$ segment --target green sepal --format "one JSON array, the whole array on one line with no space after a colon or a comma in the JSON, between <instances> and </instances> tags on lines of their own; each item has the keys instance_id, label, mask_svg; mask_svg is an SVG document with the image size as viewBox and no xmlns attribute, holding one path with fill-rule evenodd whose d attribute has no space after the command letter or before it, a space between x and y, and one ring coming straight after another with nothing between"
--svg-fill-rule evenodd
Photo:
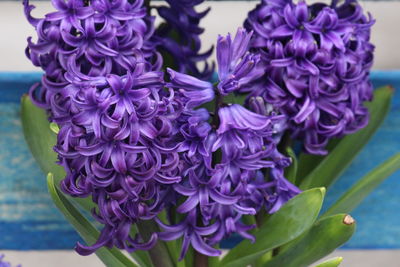
<instances>
[{"instance_id":1,"label":"green sepal","mask_svg":"<svg viewBox=\"0 0 400 267\"><path fill-rule=\"evenodd\" d=\"M305 267L330 254L330 253L350 239L354 232L356 225L354 220L351 216L344 214L339 214L324 218L316 222L312 228L288 244L286 244L279 254L266 263L263 267L274 267L278 266L293 267Z\"/></svg>"},{"instance_id":2,"label":"green sepal","mask_svg":"<svg viewBox=\"0 0 400 267\"><path fill-rule=\"evenodd\" d=\"M53 201L56 206L65 217L76 230L82 238L87 244L95 243L99 236L99 232L91 222L86 219L72 203L68 198L64 196L62 192L56 187L55 182L53 175L50 172L47 177L47 183L49 192ZM108 267L135 267L138 266L128 258L119 250L115 248L111 249L104 247L97 250L96 254L103 263Z\"/></svg>"},{"instance_id":3,"label":"green sepal","mask_svg":"<svg viewBox=\"0 0 400 267\"><path fill-rule=\"evenodd\" d=\"M359 180L345 193L327 210L323 216L327 216L338 213L349 213L361 203L373 190L387 178L396 171L400 168L400 152L387 160L379 166L374 169L361 179Z\"/></svg>"},{"instance_id":4,"label":"green sepal","mask_svg":"<svg viewBox=\"0 0 400 267\"><path fill-rule=\"evenodd\" d=\"M246 266L252 263L267 252L288 242L296 238L311 227L317 218L322 205L325 192L325 188L317 188L305 191L290 200L278 211L270 216L259 229L252 233L257 237L255 243L251 244L250 240L244 240L231 250L227 254L221 261L221 266L238 267Z\"/></svg>"},{"instance_id":5,"label":"green sepal","mask_svg":"<svg viewBox=\"0 0 400 267\"><path fill-rule=\"evenodd\" d=\"M377 130L388 113L393 95L393 88L389 87L383 87L374 91L374 100L370 103L365 104L369 107L370 115L370 119L367 126L354 134L348 135L342 139L340 141L335 147L311 172L303 181L300 185L300 189L305 190L311 188L323 186L328 187L335 182L338 177L344 172L353 160Z\"/></svg>"},{"instance_id":6,"label":"green sepal","mask_svg":"<svg viewBox=\"0 0 400 267\"><path fill-rule=\"evenodd\" d=\"M343 258L341 257L337 257L330 259L319 264L314 267L336 267L340 265L343 260Z\"/></svg>"}]
</instances>

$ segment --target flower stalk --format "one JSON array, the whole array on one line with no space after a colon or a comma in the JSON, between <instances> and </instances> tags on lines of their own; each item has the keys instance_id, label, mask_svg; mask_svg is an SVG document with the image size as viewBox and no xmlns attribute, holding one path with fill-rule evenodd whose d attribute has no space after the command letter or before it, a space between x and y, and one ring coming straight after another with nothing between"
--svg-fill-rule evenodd
<instances>
[{"instance_id":1,"label":"flower stalk","mask_svg":"<svg viewBox=\"0 0 400 267\"><path fill-rule=\"evenodd\" d=\"M150 257L154 267L173 267L175 266L172 259L165 242L157 242L152 248L148 250ZM146 220L136 223L139 232L144 240L149 240L153 233L159 232L160 230L156 222L151 220Z\"/></svg>"}]
</instances>

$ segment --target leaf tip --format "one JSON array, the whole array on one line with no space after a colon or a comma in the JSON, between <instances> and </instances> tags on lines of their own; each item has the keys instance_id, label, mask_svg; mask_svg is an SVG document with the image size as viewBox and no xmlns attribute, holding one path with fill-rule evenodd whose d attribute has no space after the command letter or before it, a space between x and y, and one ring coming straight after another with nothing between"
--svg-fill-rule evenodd
<instances>
[{"instance_id":1,"label":"leaf tip","mask_svg":"<svg viewBox=\"0 0 400 267\"><path fill-rule=\"evenodd\" d=\"M355 223L355 219L351 216L347 214L347 216L346 214L343 220L343 223L346 225L353 225Z\"/></svg>"},{"instance_id":2,"label":"leaf tip","mask_svg":"<svg viewBox=\"0 0 400 267\"><path fill-rule=\"evenodd\" d=\"M53 183L54 177L53 173L49 172L47 175L47 183L49 184Z\"/></svg>"},{"instance_id":3,"label":"leaf tip","mask_svg":"<svg viewBox=\"0 0 400 267\"><path fill-rule=\"evenodd\" d=\"M320 187L317 189L319 189L323 197L324 195L325 197L326 189L325 187L324 187Z\"/></svg>"}]
</instances>

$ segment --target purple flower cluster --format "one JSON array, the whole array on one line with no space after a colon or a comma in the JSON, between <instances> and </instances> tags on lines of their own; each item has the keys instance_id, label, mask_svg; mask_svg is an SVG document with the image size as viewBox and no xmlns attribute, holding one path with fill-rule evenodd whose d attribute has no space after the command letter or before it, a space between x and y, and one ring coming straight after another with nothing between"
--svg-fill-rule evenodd
<instances>
[{"instance_id":1,"label":"purple flower cluster","mask_svg":"<svg viewBox=\"0 0 400 267\"><path fill-rule=\"evenodd\" d=\"M78 243L77 249L80 254L85 255L92 253L101 246L113 246L130 251L151 248L156 241L157 236L155 232L150 240L143 243L139 235L132 239L130 232L132 226L140 220L148 220L154 218L164 207L170 191L170 185L179 182L181 178L178 171L179 157L172 139L174 132L173 121L180 115L180 106L173 101L173 92L167 94L163 91L163 77L161 73L137 66L135 72L122 76L110 74L106 76L72 82L65 90L70 100L69 119L62 124L55 149L60 156L60 162L68 173L61 185L62 189L71 196L78 197L90 196L99 208L93 214L96 219L104 225L101 236L95 244L88 248Z\"/></svg>"},{"instance_id":2,"label":"purple flower cluster","mask_svg":"<svg viewBox=\"0 0 400 267\"><path fill-rule=\"evenodd\" d=\"M23 1L26 18L36 30L39 39L34 44L32 37L28 38L27 56L35 66L41 67L45 73L42 79L41 88L34 86L31 91L32 99L36 99L38 105L51 111L51 115L57 123L64 118L56 116L57 111L53 107L64 110L60 113L65 113L68 108L66 98L63 94L64 89L69 83L67 76L73 80L75 74L70 76L68 72L71 68L75 73L91 77L104 76L111 73L118 75L123 75L129 72L133 72L138 64L148 62L152 64L151 70L157 70L161 68L162 60L154 50L154 44L149 40L154 30L152 17L147 16L142 0L129 1L123 0L92 0L88 1L80 0L51 0L57 11L47 14L44 18L38 19L30 16L34 6L30 5L28 0Z\"/></svg>"},{"instance_id":3,"label":"purple flower cluster","mask_svg":"<svg viewBox=\"0 0 400 267\"><path fill-rule=\"evenodd\" d=\"M211 256L221 254L213 246L233 233L254 240L247 231L255 226L243 223L242 215L254 215L262 209L271 213L276 211L289 199L300 191L283 177L284 169L291 160L278 152L277 145L286 117L272 112L262 97L251 97L246 107L237 104L225 103L224 96L252 89L250 85L263 75L259 67L261 56L248 52L251 35L241 28L233 39L229 36L218 38L217 55L219 80L217 85L168 68L168 83L164 79L164 73L160 71L162 61L153 49L156 43L152 41L153 19L149 17L141 1L113 0L68 0L52 0L57 11L49 14L43 19L35 19L29 14L34 7L24 2L26 16L39 35L36 44L29 39L27 54L33 63L45 71L40 90L35 86L30 92L39 105L49 110L50 119L60 126L55 149L67 174L61 185L62 191L74 197L90 197L97 206L92 216L103 225L100 236L95 244L88 246L78 244L76 250L83 255L87 255L104 246L134 251L140 249L150 249L157 241L183 238L181 258L185 256L190 245L200 253ZM201 15L193 12L194 1L178 2L184 7L176 18L189 21L182 30L192 42L187 43L197 54L199 28L196 26ZM146 240L140 234L130 235L135 225L145 220L156 220L163 230ZM216 108L212 113L201 106L216 100ZM185 64L184 70L195 74L194 62ZM175 17L175 9L160 11ZM166 218L159 214L165 210Z\"/></svg>"},{"instance_id":4,"label":"purple flower cluster","mask_svg":"<svg viewBox=\"0 0 400 267\"><path fill-rule=\"evenodd\" d=\"M255 55L247 52L251 34L240 28L232 42L230 35L218 38L217 51L219 78L218 85L214 89L212 84L187 75L168 70L172 81L166 85L178 92L175 99L185 105L181 115L177 120L177 128L180 132L175 136L180 144L179 148L181 181L173 185L176 200L168 210L187 215L183 220L174 224L157 220L164 231L159 234L159 238L168 241L183 237L181 258L183 258L190 244L200 253L211 256L218 256L221 252L211 246L234 233L251 240L255 239L247 232L255 225L245 225L242 220L242 215L254 215L263 208L271 213L276 211L290 198L299 193L298 189L284 178L282 170L290 164L290 160L277 151L276 126L284 122L285 116L270 114L262 98L252 98L249 109L237 104L224 103L223 96L231 92L236 92L255 77L255 63L259 58ZM210 113L203 108L192 109L214 98L215 90L217 101L216 113L210 119Z\"/></svg>"},{"instance_id":5,"label":"purple flower cluster","mask_svg":"<svg viewBox=\"0 0 400 267\"><path fill-rule=\"evenodd\" d=\"M206 60L212 53L213 49L212 47L204 53L200 53L201 43L199 36L203 33L204 29L199 26L201 19L207 15L210 9L200 12L195 11L195 7L205 0L166 0L169 6L159 6L155 7L160 16L165 21L157 29L152 39L159 51L165 55L164 59L167 66L173 68L182 73L187 73L199 78L208 79L212 76L214 70L214 66L209 66ZM199 61L204 63L204 69L200 70L198 66Z\"/></svg>"},{"instance_id":6,"label":"purple flower cluster","mask_svg":"<svg viewBox=\"0 0 400 267\"><path fill-rule=\"evenodd\" d=\"M363 101L370 101L372 97L372 88L369 78L369 72L372 64L374 46L369 42L371 27L374 21L369 17L364 16L362 8L355 0L347 0L342 4L338 5L336 0L330 5L316 3L308 6L303 0L296 4L290 0L264 0L254 10L250 12L245 23L246 29L255 31L251 43L252 50L258 52L261 57L260 67L265 74L249 91L254 96L261 96L281 112L289 117L288 124L293 137L303 139L305 148L309 153L318 154L326 154L325 147L330 138L342 136L356 131L368 124L368 111L363 105Z\"/></svg>"},{"instance_id":7,"label":"purple flower cluster","mask_svg":"<svg viewBox=\"0 0 400 267\"><path fill-rule=\"evenodd\" d=\"M162 186L177 182L181 179L177 174L178 155L168 141L173 134L171 123L179 113L175 109L179 110L172 101L173 95L163 91L163 73L156 70L161 68L161 58L153 51L154 45L149 39L153 31L153 18L148 17L142 1L109 0L70 0L66 2L59 0L51 1L57 11L46 15L43 19L35 19L29 14L34 7L25 0L24 5L27 18L37 31L38 41L34 44L29 37L27 54L31 61L45 71L39 92L37 85L32 88L31 95L37 104L49 110L51 120L57 123L60 128L55 149L58 153L60 163L65 169L67 174L61 185L64 191L74 197L82 197L91 196L98 207L93 213L95 218L104 225L98 240L93 246L88 247L78 244L77 251L85 256L102 246L114 246L131 251L138 249L149 249L156 241L156 233L146 242L138 235L134 237L130 236L131 226L140 219L151 219L163 208L160 201L164 193Z\"/></svg>"}]
</instances>

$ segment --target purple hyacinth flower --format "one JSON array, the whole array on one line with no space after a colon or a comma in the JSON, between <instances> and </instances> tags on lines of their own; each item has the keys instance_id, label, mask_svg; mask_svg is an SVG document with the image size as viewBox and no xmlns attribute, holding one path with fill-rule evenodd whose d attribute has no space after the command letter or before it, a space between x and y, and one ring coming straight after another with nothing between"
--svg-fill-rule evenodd
<instances>
[{"instance_id":1,"label":"purple hyacinth flower","mask_svg":"<svg viewBox=\"0 0 400 267\"><path fill-rule=\"evenodd\" d=\"M364 127L368 122L368 112L363 103L372 99L372 86L369 80L369 72L372 66L374 46L369 41L373 20L363 14L361 6L354 0L348 0L339 5L335 0L330 6L319 2L308 6L303 1L296 4L289 0L285 1L263 0L249 15L245 23L246 29L254 31L250 46L252 52L259 52L261 56L260 65L265 75L253 83L252 89L248 91L251 97L256 96L261 96L277 110L288 117L288 130L294 138L301 139L307 152L315 154L326 154L326 145L331 138L337 138L356 131Z\"/></svg>"}]
</instances>

